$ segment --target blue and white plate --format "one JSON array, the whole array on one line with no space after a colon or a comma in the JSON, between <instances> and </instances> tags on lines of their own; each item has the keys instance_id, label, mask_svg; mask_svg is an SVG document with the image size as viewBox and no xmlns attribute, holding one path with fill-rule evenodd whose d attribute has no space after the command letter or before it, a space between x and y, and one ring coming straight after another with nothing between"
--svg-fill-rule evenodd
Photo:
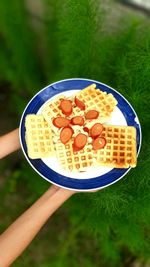
<instances>
[{"instance_id":1,"label":"blue and white plate","mask_svg":"<svg viewBox=\"0 0 150 267\"><path fill-rule=\"evenodd\" d=\"M42 106L48 101L55 98L60 94L67 96L74 94L79 91L91 84L94 83L96 84L97 88L108 93L112 93L117 100L118 104L112 114L111 119L107 124L112 125L127 125L136 127L137 133L137 153L138 155L140 150L141 144L141 129L139 121L137 115L132 107L128 101L118 92L112 88L104 84L94 80L75 78L77 79L68 79L57 82L47 86L36 94L31 100L26 107L23 113L20 124L20 140L23 152L27 160L34 170L41 176L48 181L59 186L73 190L82 191L89 191L103 188L112 184L119 180L128 173L131 168L125 169L120 169L104 167L100 167L88 169L88 171L79 173L75 173L64 171L58 163L56 157L52 158L30 159L27 154L27 149L25 139L25 117L29 114L40 114Z\"/></svg>"}]
</instances>

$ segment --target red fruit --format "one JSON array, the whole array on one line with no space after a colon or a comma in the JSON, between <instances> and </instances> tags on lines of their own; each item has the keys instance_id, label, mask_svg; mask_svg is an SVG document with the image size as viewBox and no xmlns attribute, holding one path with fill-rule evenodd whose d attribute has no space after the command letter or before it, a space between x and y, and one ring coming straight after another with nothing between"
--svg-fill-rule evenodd
<instances>
[{"instance_id":1,"label":"red fruit","mask_svg":"<svg viewBox=\"0 0 150 267\"><path fill-rule=\"evenodd\" d=\"M70 122L70 120L66 118L62 117L56 117L58 118L54 118L53 121L53 125L58 128L60 128L68 126Z\"/></svg>"},{"instance_id":2,"label":"red fruit","mask_svg":"<svg viewBox=\"0 0 150 267\"><path fill-rule=\"evenodd\" d=\"M72 102L69 100L61 100L60 106L60 110L61 109L63 114L67 116L69 116L72 112Z\"/></svg>"},{"instance_id":3,"label":"red fruit","mask_svg":"<svg viewBox=\"0 0 150 267\"><path fill-rule=\"evenodd\" d=\"M98 123L96 123L91 127L90 131L90 135L92 138L96 138L97 137L102 133L103 129L104 128L102 124Z\"/></svg>"},{"instance_id":4,"label":"red fruit","mask_svg":"<svg viewBox=\"0 0 150 267\"><path fill-rule=\"evenodd\" d=\"M96 138L93 142L93 149L96 150L104 148L106 144L106 139L102 137L100 137Z\"/></svg>"},{"instance_id":5,"label":"red fruit","mask_svg":"<svg viewBox=\"0 0 150 267\"><path fill-rule=\"evenodd\" d=\"M81 116L76 116L71 119L71 124L76 125L80 125L81 127L84 123L84 118Z\"/></svg>"},{"instance_id":6,"label":"red fruit","mask_svg":"<svg viewBox=\"0 0 150 267\"><path fill-rule=\"evenodd\" d=\"M70 127L65 127L61 130L60 135L60 139L63 144L66 144L71 138L74 132L72 128Z\"/></svg>"},{"instance_id":7,"label":"red fruit","mask_svg":"<svg viewBox=\"0 0 150 267\"><path fill-rule=\"evenodd\" d=\"M75 102L76 106L80 108L81 110L85 110L85 103L84 105L83 101L79 100L76 96L75 98Z\"/></svg>"},{"instance_id":8,"label":"red fruit","mask_svg":"<svg viewBox=\"0 0 150 267\"><path fill-rule=\"evenodd\" d=\"M85 114L85 118L88 119L97 119L99 115L99 112L95 110L90 110Z\"/></svg>"}]
</instances>

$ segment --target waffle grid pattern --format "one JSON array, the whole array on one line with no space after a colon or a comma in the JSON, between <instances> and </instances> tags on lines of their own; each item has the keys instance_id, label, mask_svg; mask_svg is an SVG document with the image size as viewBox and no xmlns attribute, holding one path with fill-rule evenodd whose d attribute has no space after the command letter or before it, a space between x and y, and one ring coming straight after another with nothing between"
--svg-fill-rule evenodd
<instances>
[{"instance_id":1,"label":"waffle grid pattern","mask_svg":"<svg viewBox=\"0 0 150 267\"><path fill-rule=\"evenodd\" d=\"M50 123L51 123L52 119L57 117L59 116L66 117L61 111L61 109L59 107L61 99L68 99L72 101L73 103L74 99L74 95L73 97L69 97L67 98L63 96L61 96L57 98L52 101L50 101L46 104L44 106L42 110L42 114L46 120ZM76 116L81 116L79 115L83 116L84 115L84 111L80 110L79 108L74 106L73 108L73 112L72 113L69 117L70 118Z\"/></svg>"},{"instance_id":2,"label":"waffle grid pattern","mask_svg":"<svg viewBox=\"0 0 150 267\"><path fill-rule=\"evenodd\" d=\"M27 115L25 124L26 128L26 139L29 157L33 159L45 157L49 157L55 155L63 169L71 171L82 171L91 166L104 166L120 168L136 167L136 129L131 126L121 126L103 125L104 129L101 135L106 139L106 145L103 149L93 150L91 140L84 148L84 149L77 152L73 152L73 146L72 148L73 139L69 141L66 145L62 144L60 138L60 130L53 125L52 120L59 116L64 116L59 107L61 99L65 99L66 97L60 94L57 98L45 104L42 110L42 115L34 115L36 114ZM73 101L75 96L85 103L86 107L86 111L94 109L99 111L100 115L93 123L99 122L102 123L107 121L110 117L112 112L117 104L117 101L112 94L108 94L96 88L96 84L92 84L79 92L75 95L67 98ZM81 110L77 107L74 106L72 114L68 117L80 116L79 115L83 116L85 111ZM87 120L86 125L89 129L92 122ZM79 132L83 132L82 127L78 126L76 127L80 127ZM78 130L79 129L75 129L75 136Z\"/></svg>"},{"instance_id":3,"label":"waffle grid pattern","mask_svg":"<svg viewBox=\"0 0 150 267\"><path fill-rule=\"evenodd\" d=\"M114 109L117 104L117 100L114 98L112 94L108 94L105 92L98 90L100 89L96 89L89 87L88 87L77 93L77 97L82 101L84 101L84 103L86 103L86 111L94 109L100 112L100 114L99 118L101 122L106 122L110 117L111 113Z\"/></svg>"},{"instance_id":4,"label":"waffle grid pattern","mask_svg":"<svg viewBox=\"0 0 150 267\"><path fill-rule=\"evenodd\" d=\"M101 136L105 138L106 140L106 146L102 149L98 150L95 152L98 164L102 165L115 167L118 168L128 168L129 166L134 167L136 166L136 131L134 127L126 126L104 126L104 129Z\"/></svg>"},{"instance_id":5,"label":"waffle grid pattern","mask_svg":"<svg viewBox=\"0 0 150 267\"><path fill-rule=\"evenodd\" d=\"M91 144L86 145L83 150L77 152L73 152L72 145L72 141L65 145L64 146L59 139L57 143L56 141L55 147L58 160L61 165L65 170L75 171L83 171L81 170L90 166L104 166L117 168L121 168L136 167L136 131L134 127L126 126L105 126L101 136L106 139L106 145L103 149L97 150L93 150Z\"/></svg>"},{"instance_id":6,"label":"waffle grid pattern","mask_svg":"<svg viewBox=\"0 0 150 267\"><path fill-rule=\"evenodd\" d=\"M55 144L57 158L59 162L63 169L70 171L85 171L87 167L90 167L94 162L93 153L91 149L91 145L86 145L83 150L81 150L77 152L73 152L72 144L73 142L72 140L67 143L66 145L62 144L60 140Z\"/></svg>"},{"instance_id":7,"label":"waffle grid pattern","mask_svg":"<svg viewBox=\"0 0 150 267\"><path fill-rule=\"evenodd\" d=\"M42 114L45 119L49 124L50 126L54 125L52 123L52 119L57 117L60 116L64 116L61 111L59 107L61 99L62 99L66 98L62 95L58 96L60 97L55 98L55 99L50 101L44 105L42 110Z\"/></svg>"},{"instance_id":8,"label":"waffle grid pattern","mask_svg":"<svg viewBox=\"0 0 150 267\"><path fill-rule=\"evenodd\" d=\"M100 112L99 121L102 123L108 121L110 117L112 112L117 104L117 102L115 98L114 98L112 94L108 94L105 92L100 91L99 89L95 89L96 86L97 85L93 84L89 86L82 90L74 96L68 97L67 99L74 101L74 97L77 96L80 100L84 102L86 106L86 111L91 110L96 110ZM60 116L64 116L59 107L61 99L65 99L64 95L60 95L60 96L53 100L45 104L42 110L42 114L47 122L49 123L55 133L57 134L54 128L52 123L52 119L57 117ZM73 107L73 111L71 115L69 117L71 118L75 116L84 116L84 111L81 110L77 107Z\"/></svg>"},{"instance_id":9,"label":"waffle grid pattern","mask_svg":"<svg viewBox=\"0 0 150 267\"><path fill-rule=\"evenodd\" d=\"M28 150L28 154L30 158L34 159L36 158L49 157L53 155L54 151L53 141L52 134L51 130L48 124L44 119L42 115L36 115L32 114L34 115L27 115L25 124L26 128L26 141Z\"/></svg>"}]
</instances>

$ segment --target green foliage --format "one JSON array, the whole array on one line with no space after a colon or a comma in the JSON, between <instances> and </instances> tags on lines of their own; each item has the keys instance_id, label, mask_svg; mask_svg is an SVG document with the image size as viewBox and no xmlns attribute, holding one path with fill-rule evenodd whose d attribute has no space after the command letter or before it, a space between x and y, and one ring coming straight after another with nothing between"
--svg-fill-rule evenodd
<instances>
[{"instance_id":1,"label":"green foliage","mask_svg":"<svg viewBox=\"0 0 150 267\"><path fill-rule=\"evenodd\" d=\"M79 1L75 0L60 1L44 0L44 15L41 19L42 26L41 35L42 40L38 39L35 29L29 24L29 16L25 9L23 1L11 1L7 6L3 0L0 3L0 80L9 82L10 106L16 105L16 113L21 112L28 101L42 86L52 81L71 77L81 77L95 79L106 83L120 91L130 102L137 112L142 126L143 140L142 149L138 161L138 166L119 182L112 186L95 193L77 194L66 203L62 209L64 213L57 215L60 220L67 215L67 235L61 227L59 236L54 243L59 251L48 254L42 250L45 257L38 263L30 258L30 254L26 254L13 266L25 266L31 265L47 267L50 261L51 266L57 267L61 266L63 261L64 266L102 266L122 266L133 258L141 260L148 260L150 253L150 230L149 226L150 218L149 206L150 200L150 160L149 109L150 96L149 92L150 82L149 76L150 66L150 24L140 16L125 16L116 21L121 26L112 31L103 28L106 18L98 1L84 0ZM2 201L6 194L18 194L18 190L24 191L21 186L25 185L24 194L26 198L26 206L30 205L37 197L45 191L49 184L41 178L22 160L18 167L13 171L6 183L1 197ZM42 49L38 47L40 41ZM37 249L33 244L33 251ZM27 264L23 265L22 260ZM51 238L48 242L52 243Z\"/></svg>"},{"instance_id":2,"label":"green foliage","mask_svg":"<svg viewBox=\"0 0 150 267\"><path fill-rule=\"evenodd\" d=\"M16 109L19 105L19 98L21 105L26 103L20 100L33 95L42 83L43 77L41 71L39 68L40 64L39 60L37 56L38 51L34 48L37 48L36 43L37 42L35 34L31 29L29 22L27 18L27 14L24 6L24 2L16 0L10 2L7 6L6 2L2 0L0 3L0 18L1 30L0 37L1 41L0 50L0 56L1 64L0 69L2 77L0 78L10 82L13 96L12 99L16 105Z\"/></svg>"},{"instance_id":3,"label":"green foliage","mask_svg":"<svg viewBox=\"0 0 150 267\"><path fill-rule=\"evenodd\" d=\"M80 1L74 0L69 0L64 2L65 3L59 13L58 20L58 31L57 38L58 48L58 52L60 60L60 67L61 71L60 74L60 78L69 77L92 77L92 72L96 58L95 43L96 39L95 32L97 30L96 19L96 0L93 5L93 1L89 0L84 0ZM58 1L59 3L62 1Z\"/></svg>"}]
</instances>

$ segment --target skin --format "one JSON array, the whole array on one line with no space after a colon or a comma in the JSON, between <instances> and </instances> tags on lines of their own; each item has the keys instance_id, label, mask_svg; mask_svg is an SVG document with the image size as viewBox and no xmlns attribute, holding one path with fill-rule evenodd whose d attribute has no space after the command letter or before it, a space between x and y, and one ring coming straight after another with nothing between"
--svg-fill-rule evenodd
<instances>
[{"instance_id":1,"label":"skin","mask_svg":"<svg viewBox=\"0 0 150 267\"><path fill-rule=\"evenodd\" d=\"M19 217L0 235L0 267L7 267L11 265L15 260L26 248L37 234L41 228L57 209L68 199L76 192L69 190L65 189L52 185L38 200ZM0 157L1 159L13 152L20 149L19 134L19 129L17 129L1 137L0 138Z\"/></svg>"}]
</instances>

